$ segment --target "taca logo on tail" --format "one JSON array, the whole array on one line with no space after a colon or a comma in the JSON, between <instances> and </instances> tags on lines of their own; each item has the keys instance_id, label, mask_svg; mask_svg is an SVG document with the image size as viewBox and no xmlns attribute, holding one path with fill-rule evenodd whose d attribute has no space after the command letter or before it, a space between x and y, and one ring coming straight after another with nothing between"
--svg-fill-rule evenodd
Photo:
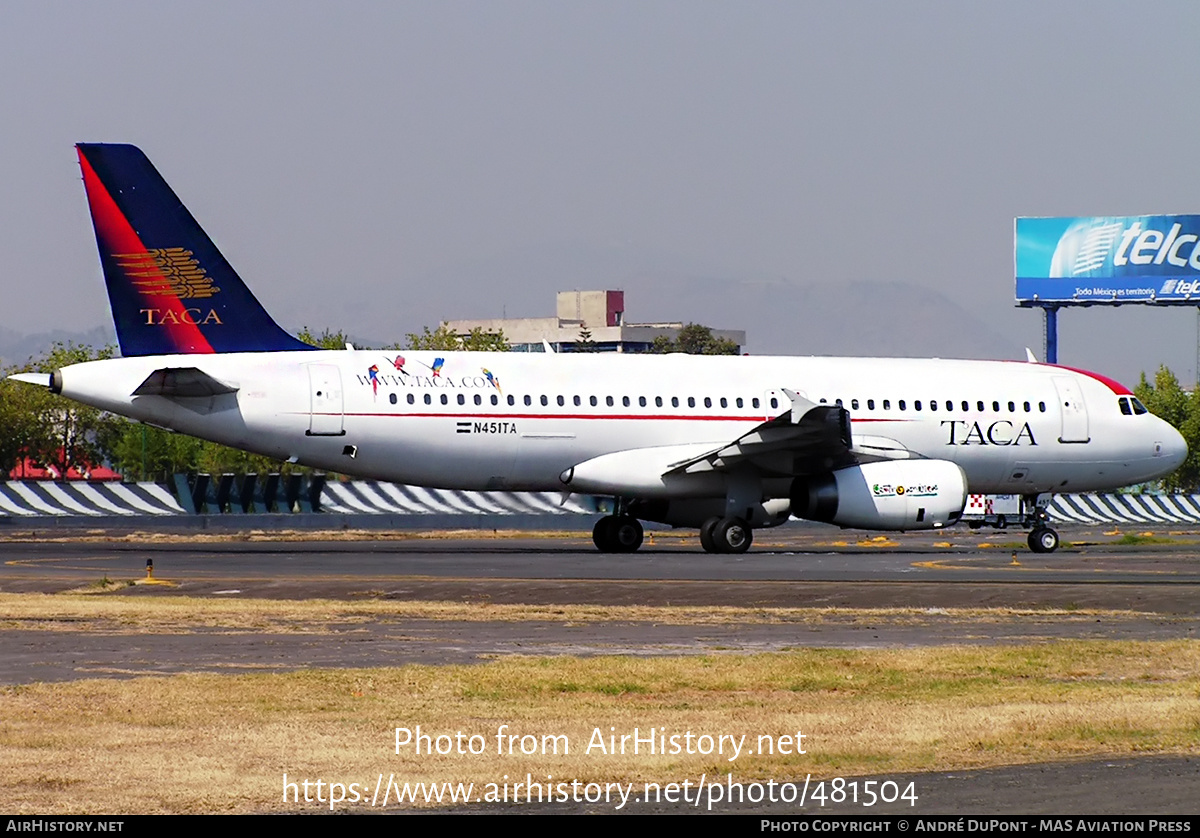
<instances>
[{"instance_id":1,"label":"taca logo on tail","mask_svg":"<svg viewBox=\"0 0 1200 838\"><path fill-rule=\"evenodd\" d=\"M141 150L132 145L80 143L77 149L120 348L123 356L299 350L314 348L290 335L275 323Z\"/></svg>"}]
</instances>

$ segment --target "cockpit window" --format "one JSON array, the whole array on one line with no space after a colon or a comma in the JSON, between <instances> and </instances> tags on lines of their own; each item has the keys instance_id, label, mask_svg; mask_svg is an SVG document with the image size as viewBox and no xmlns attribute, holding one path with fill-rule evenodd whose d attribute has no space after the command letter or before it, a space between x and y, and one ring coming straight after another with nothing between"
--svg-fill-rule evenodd
<instances>
[{"instance_id":1,"label":"cockpit window","mask_svg":"<svg viewBox=\"0 0 1200 838\"><path fill-rule=\"evenodd\" d=\"M1131 396L1123 396L1119 398L1120 411L1124 415L1142 415L1149 412L1147 408L1135 397Z\"/></svg>"}]
</instances>

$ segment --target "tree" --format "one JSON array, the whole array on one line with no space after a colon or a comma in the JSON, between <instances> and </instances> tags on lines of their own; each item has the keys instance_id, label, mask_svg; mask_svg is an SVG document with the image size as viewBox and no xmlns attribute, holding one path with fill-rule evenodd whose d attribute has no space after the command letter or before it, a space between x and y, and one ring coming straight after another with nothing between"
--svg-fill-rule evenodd
<instances>
[{"instance_id":1,"label":"tree","mask_svg":"<svg viewBox=\"0 0 1200 838\"><path fill-rule=\"evenodd\" d=\"M101 464L107 459L108 450L118 429L125 421L95 408L62 398L45 388L18 382L5 381L0 400L3 404L0 452L3 456L6 472L27 456L41 466L53 467L63 476L72 467L85 472L89 466ZM5 372L32 372L51 373L68 365L112 357L116 349L110 346L98 350L86 345L56 343L47 354Z\"/></svg>"},{"instance_id":2,"label":"tree","mask_svg":"<svg viewBox=\"0 0 1200 838\"><path fill-rule=\"evenodd\" d=\"M586 323L581 325L578 339L574 347L574 352L587 353L594 353L599 351L592 334L591 330L587 327Z\"/></svg>"},{"instance_id":3,"label":"tree","mask_svg":"<svg viewBox=\"0 0 1200 838\"><path fill-rule=\"evenodd\" d=\"M1189 392L1181 387L1177 378L1167 367L1161 366L1155 376L1155 381L1151 385L1144 372L1135 390L1135 394L1151 412L1173 425L1183 436L1189 447L1187 459L1176 471L1161 481L1162 488L1169 492L1193 492L1200 488L1200 397L1195 389Z\"/></svg>"},{"instance_id":4,"label":"tree","mask_svg":"<svg viewBox=\"0 0 1200 838\"><path fill-rule=\"evenodd\" d=\"M444 322L432 331L425 325L421 334L409 333L407 337L407 349L414 350L449 351L488 351L492 352L509 351L510 346L502 331L486 332L480 327L473 328L467 336L461 337L450 330L448 324Z\"/></svg>"},{"instance_id":5,"label":"tree","mask_svg":"<svg viewBox=\"0 0 1200 838\"><path fill-rule=\"evenodd\" d=\"M652 343L650 351L657 354L679 352L695 355L737 355L739 349L738 345L728 339L714 337L711 328L696 323L688 323L680 329L675 340L662 336L656 337Z\"/></svg>"},{"instance_id":6,"label":"tree","mask_svg":"<svg viewBox=\"0 0 1200 838\"><path fill-rule=\"evenodd\" d=\"M297 334L298 339L313 346L328 350L344 350L350 341L348 336L343 331L331 332L327 327L318 337L313 334L309 327L305 326ZM369 347L356 347L360 349Z\"/></svg>"}]
</instances>

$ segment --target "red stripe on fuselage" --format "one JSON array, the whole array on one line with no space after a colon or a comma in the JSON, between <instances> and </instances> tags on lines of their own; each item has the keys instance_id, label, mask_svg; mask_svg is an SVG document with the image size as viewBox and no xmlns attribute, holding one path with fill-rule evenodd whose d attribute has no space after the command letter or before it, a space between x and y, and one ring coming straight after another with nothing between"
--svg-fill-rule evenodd
<instances>
[{"instance_id":1,"label":"red stripe on fuselage","mask_svg":"<svg viewBox=\"0 0 1200 838\"><path fill-rule=\"evenodd\" d=\"M1080 374L1089 377L1102 383L1118 395L1135 395L1126 386L1106 376L1091 371L1055 364L1050 366Z\"/></svg>"},{"instance_id":2,"label":"red stripe on fuselage","mask_svg":"<svg viewBox=\"0 0 1200 838\"><path fill-rule=\"evenodd\" d=\"M81 150L77 149L90 210L103 258L113 258L116 254L149 252ZM187 354L215 353L197 325L190 324L186 305L174 295L149 295L135 285L126 274L127 290L142 302L138 311L154 310L172 313L177 322L147 327L164 330L176 353ZM110 295L110 304L115 308L119 301ZM153 264L153 259L148 256L146 264ZM163 284L168 281L160 274Z\"/></svg>"}]
</instances>

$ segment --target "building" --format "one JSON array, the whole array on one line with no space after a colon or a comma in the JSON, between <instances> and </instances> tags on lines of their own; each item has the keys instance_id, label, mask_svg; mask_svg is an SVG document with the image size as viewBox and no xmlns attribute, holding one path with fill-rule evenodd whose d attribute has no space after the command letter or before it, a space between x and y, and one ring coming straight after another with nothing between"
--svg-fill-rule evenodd
<instances>
[{"instance_id":1,"label":"building","mask_svg":"<svg viewBox=\"0 0 1200 838\"><path fill-rule=\"evenodd\" d=\"M561 291L557 293L557 312L555 317L470 320L452 320L447 322L448 329L463 337L476 328L486 332L503 332L513 351L542 352L546 342L557 352L581 352L580 345L589 332L594 351L605 352L636 353L649 351L656 337L664 336L674 341L684 324L680 322L656 323L629 323L625 321L624 291ZM715 338L728 340L736 344L740 352L747 334L741 330L715 330L711 332Z\"/></svg>"}]
</instances>

